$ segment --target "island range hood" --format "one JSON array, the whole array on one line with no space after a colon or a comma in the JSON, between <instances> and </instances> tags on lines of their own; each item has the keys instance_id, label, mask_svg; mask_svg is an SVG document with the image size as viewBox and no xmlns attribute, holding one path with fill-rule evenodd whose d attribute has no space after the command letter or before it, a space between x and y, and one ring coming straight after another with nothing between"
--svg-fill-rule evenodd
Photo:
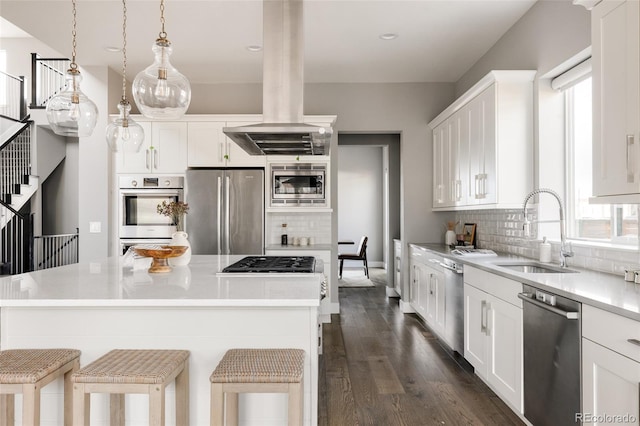
<instances>
[{"instance_id":1,"label":"island range hood","mask_svg":"<svg viewBox=\"0 0 640 426\"><path fill-rule=\"evenodd\" d=\"M332 132L331 127L316 126L303 123L304 116L303 109L303 0L263 0L263 123L237 127L224 127L223 132L248 153L252 155L328 155Z\"/></svg>"}]
</instances>

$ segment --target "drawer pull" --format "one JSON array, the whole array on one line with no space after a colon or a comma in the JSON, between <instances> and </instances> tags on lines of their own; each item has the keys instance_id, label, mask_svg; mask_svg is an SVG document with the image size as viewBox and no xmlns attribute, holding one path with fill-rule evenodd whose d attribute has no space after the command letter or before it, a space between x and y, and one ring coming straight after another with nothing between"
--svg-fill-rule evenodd
<instances>
[{"instance_id":1,"label":"drawer pull","mask_svg":"<svg viewBox=\"0 0 640 426\"><path fill-rule=\"evenodd\" d=\"M627 339L627 343L628 342L637 346L640 346L640 340L636 339Z\"/></svg>"}]
</instances>

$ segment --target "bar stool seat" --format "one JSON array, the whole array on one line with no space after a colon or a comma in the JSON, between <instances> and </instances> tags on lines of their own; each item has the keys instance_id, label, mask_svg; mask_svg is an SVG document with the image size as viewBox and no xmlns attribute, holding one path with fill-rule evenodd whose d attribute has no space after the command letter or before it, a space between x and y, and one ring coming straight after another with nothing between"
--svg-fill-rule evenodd
<instances>
[{"instance_id":1,"label":"bar stool seat","mask_svg":"<svg viewBox=\"0 0 640 426\"><path fill-rule=\"evenodd\" d=\"M64 374L64 425L71 426L72 402L71 374L79 368L79 359L81 351L73 349L13 349L0 351L0 424L13 425L15 421L15 394L23 394L22 413L22 426L40 425L40 389Z\"/></svg>"},{"instance_id":2,"label":"bar stool seat","mask_svg":"<svg viewBox=\"0 0 640 426\"><path fill-rule=\"evenodd\" d=\"M88 424L90 408L90 393L111 393L110 402L111 425L124 425L125 417L125 407L124 394L130 393L149 394L149 425L165 425L165 387L175 379L176 399L176 425L189 425L189 394L188 365L189 351L183 350L127 350L117 349L109 352L100 358L77 371L72 376L73 385L74 425L83 425Z\"/></svg>"},{"instance_id":3,"label":"bar stool seat","mask_svg":"<svg viewBox=\"0 0 640 426\"><path fill-rule=\"evenodd\" d=\"M221 426L225 424L225 413L227 425L238 425L238 393L288 393L288 425L302 425L304 412L304 394L303 379L305 351L300 349L230 349L225 354L211 375L211 426Z\"/></svg>"}]
</instances>

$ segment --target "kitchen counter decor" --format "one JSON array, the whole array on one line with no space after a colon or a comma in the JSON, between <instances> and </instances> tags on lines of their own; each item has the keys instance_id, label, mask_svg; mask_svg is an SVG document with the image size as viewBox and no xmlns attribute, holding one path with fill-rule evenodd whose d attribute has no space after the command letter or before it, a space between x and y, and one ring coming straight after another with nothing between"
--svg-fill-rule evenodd
<instances>
[{"instance_id":1,"label":"kitchen counter decor","mask_svg":"<svg viewBox=\"0 0 640 426\"><path fill-rule=\"evenodd\" d=\"M177 231L172 234L172 242L168 245L175 246L186 246L187 250L180 256L172 257L169 263L172 266L183 266L188 265L191 259L191 247L188 238L188 234L184 230L184 216L189 212L189 204L181 201L173 201L169 203L165 201L157 205L157 212L162 215L172 218L173 223L175 223Z\"/></svg>"},{"instance_id":2,"label":"kitchen counter decor","mask_svg":"<svg viewBox=\"0 0 640 426\"><path fill-rule=\"evenodd\" d=\"M175 258L184 254L189 248L188 246L172 246L168 245L166 246L162 246L158 248L134 247L136 254L143 257L149 257L154 258L148 271L150 273L162 273L171 272L172 268L168 263L168 258Z\"/></svg>"}]
</instances>

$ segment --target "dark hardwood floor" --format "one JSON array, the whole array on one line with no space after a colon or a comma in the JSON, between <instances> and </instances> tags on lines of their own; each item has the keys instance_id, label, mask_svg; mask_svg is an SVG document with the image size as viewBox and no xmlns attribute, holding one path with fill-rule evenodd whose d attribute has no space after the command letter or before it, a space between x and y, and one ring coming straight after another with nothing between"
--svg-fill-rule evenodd
<instances>
[{"instance_id":1,"label":"dark hardwood floor","mask_svg":"<svg viewBox=\"0 0 640 426\"><path fill-rule=\"evenodd\" d=\"M391 426L400 425L414 426L429 425L523 425L520 419L476 376L466 361L447 350L415 314L402 314L397 299L386 297L383 283L377 282L376 287L360 288L339 288L341 314L332 316L332 323L323 325L323 354L320 358L319 397L319 426L380 425Z\"/></svg>"}]
</instances>

